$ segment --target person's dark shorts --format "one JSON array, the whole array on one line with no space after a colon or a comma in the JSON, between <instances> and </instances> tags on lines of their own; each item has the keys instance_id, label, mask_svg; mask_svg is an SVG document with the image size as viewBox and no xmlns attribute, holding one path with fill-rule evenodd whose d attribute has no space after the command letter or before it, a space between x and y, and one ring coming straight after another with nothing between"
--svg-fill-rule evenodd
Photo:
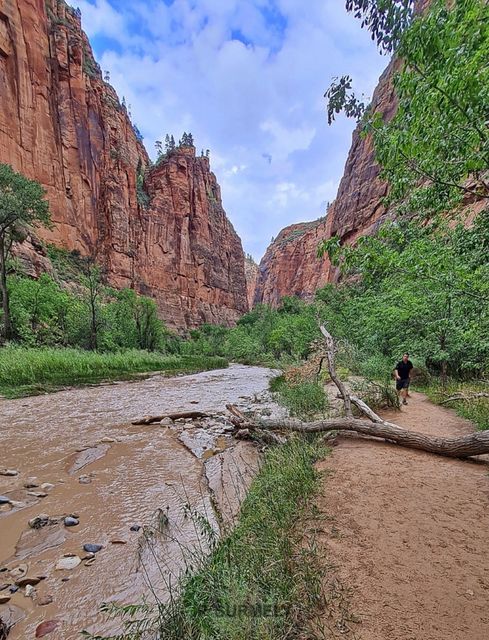
<instances>
[{"instance_id":1,"label":"person's dark shorts","mask_svg":"<svg viewBox=\"0 0 489 640\"><path fill-rule=\"evenodd\" d=\"M399 379L401 380L396 380L396 387L397 391L401 391L403 389L407 389L409 388L410 380L408 379Z\"/></svg>"}]
</instances>

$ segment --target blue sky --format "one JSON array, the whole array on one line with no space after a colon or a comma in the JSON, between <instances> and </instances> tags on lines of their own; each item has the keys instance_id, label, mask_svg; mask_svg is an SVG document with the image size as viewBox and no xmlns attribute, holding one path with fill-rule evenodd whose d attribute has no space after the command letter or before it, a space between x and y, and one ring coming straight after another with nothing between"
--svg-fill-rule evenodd
<instances>
[{"instance_id":1,"label":"blue sky","mask_svg":"<svg viewBox=\"0 0 489 640\"><path fill-rule=\"evenodd\" d=\"M353 122L340 118L331 128L327 125L323 95L333 76L349 73L359 91L370 97L386 61L354 18L346 13L342 0L84 0L74 3L81 8L83 26L90 38L102 71L110 71L111 83L131 107L132 118L142 132L149 153L154 157L154 142L171 132L178 139L184 131L192 131L198 150L210 148L212 167L221 185L224 206L243 242L244 249L259 261L270 241L285 225L316 218L324 214L326 202L334 200L350 144Z\"/></svg>"}]
</instances>

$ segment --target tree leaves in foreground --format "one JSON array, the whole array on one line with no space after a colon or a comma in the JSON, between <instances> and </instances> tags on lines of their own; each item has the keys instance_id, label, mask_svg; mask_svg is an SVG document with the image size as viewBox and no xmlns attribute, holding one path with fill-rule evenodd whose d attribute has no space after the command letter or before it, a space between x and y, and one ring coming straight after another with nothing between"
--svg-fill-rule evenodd
<instances>
[{"instance_id":1,"label":"tree leaves in foreground","mask_svg":"<svg viewBox=\"0 0 489 640\"><path fill-rule=\"evenodd\" d=\"M365 110L352 91L351 81L347 76L335 81L328 91L328 121L333 121L335 114L344 111L349 117L362 118L363 135L373 134L376 157L382 168L382 175L390 184L389 202L396 204L401 211L426 215L452 208L466 196L477 199L489 199L489 186L487 176L489 169L489 6L484 0L455 0L448 9L444 0L435 0L425 14L416 17L410 26L402 31L395 51L401 61L400 70L393 79L398 101L398 110L390 122L386 122L380 112ZM380 0L376 4L380 10Z\"/></svg>"}]
</instances>

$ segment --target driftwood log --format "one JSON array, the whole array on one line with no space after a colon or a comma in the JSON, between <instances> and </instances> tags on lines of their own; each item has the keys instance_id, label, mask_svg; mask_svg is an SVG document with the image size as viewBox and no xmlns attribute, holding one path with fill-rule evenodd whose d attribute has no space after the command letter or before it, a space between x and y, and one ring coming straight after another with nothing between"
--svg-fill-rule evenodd
<instances>
[{"instance_id":1,"label":"driftwood log","mask_svg":"<svg viewBox=\"0 0 489 640\"><path fill-rule=\"evenodd\" d=\"M341 417L306 423L295 419L268 419L255 422L251 420L232 405L227 406L235 425L242 429L255 429L275 431L293 431L303 433L316 433L338 431L354 432L366 436L383 439L401 446L455 458L464 458L489 453L489 431L476 432L460 437L434 437L408 430L384 420L359 398L349 393L337 374L335 366L335 347L334 340L325 327L321 325L320 329L325 339L326 347L326 356L330 377L336 385L344 404L345 416ZM363 417L357 418L353 416L352 404L362 413Z\"/></svg>"},{"instance_id":2,"label":"driftwood log","mask_svg":"<svg viewBox=\"0 0 489 640\"><path fill-rule=\"evenodd\" d=\"M195 419L211 417L207 413L199 411L186 411L188 412L169 413L157 416L144 416L143 418L132 421L131 425L148 425L156 423L166 418L170 418L171 420L186 419Z\"/></svg>"}]
</instances>

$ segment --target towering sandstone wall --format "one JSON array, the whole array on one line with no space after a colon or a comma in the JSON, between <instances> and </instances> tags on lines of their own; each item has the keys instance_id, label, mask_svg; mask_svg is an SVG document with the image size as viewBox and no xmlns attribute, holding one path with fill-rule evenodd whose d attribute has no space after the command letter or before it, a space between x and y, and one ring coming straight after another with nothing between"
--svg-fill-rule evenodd
<instances>
[{"instance_id":1,"label":"towering sandstone wall","mask_svg":"<svg viewBox=\"0 0 489 640\"><path fill-rule=\"evenodd\" d=\"M80 17L61 0L0 0L0 161L41 182L47 191L54 227L39 234L46 241L94 257L107 268L109 281L117 287L129 286L156 299L162 316L171 326L182 328L194 326L203 321L231 323L247 309L244 257L240 241L222 208L219 186L206 158L196 158L194 148L183 149L147 172L149 158L113 88L104 82L87 38L81 29ZM33 244L22 246L21 252L33 271L50 268L40 246L34 239ZM146 208L138 204L137 183L144 176L144 187L151 198Z\"/></svg>"},{"instance_id":2,"label":"towering sandstone wall","mask_svg":"<svg viewBox=\"0 0 489 640\"><path fill-rule=\"evenodd\" d=\"M255 304L262 302L277 305L284 295L297 295L309 300L319 287L335 279L336 273L326 258L318 260L316 253L319 242L337 234L343 242L352 242L359 236L372 232L381 217L386 213L382 201L387 192L387 185L379 178L379 167L376 163L371 137L362 138L356 128L336 198L325 217L314 222L295 225L283 229L275 240L268 248L261 262L254 300ZM395 112L396 100L392 82L394 67L392 62L382 75L372 98L372 105L375 110L381 112L388 118Z\"/></svg>"}]
</instances>

